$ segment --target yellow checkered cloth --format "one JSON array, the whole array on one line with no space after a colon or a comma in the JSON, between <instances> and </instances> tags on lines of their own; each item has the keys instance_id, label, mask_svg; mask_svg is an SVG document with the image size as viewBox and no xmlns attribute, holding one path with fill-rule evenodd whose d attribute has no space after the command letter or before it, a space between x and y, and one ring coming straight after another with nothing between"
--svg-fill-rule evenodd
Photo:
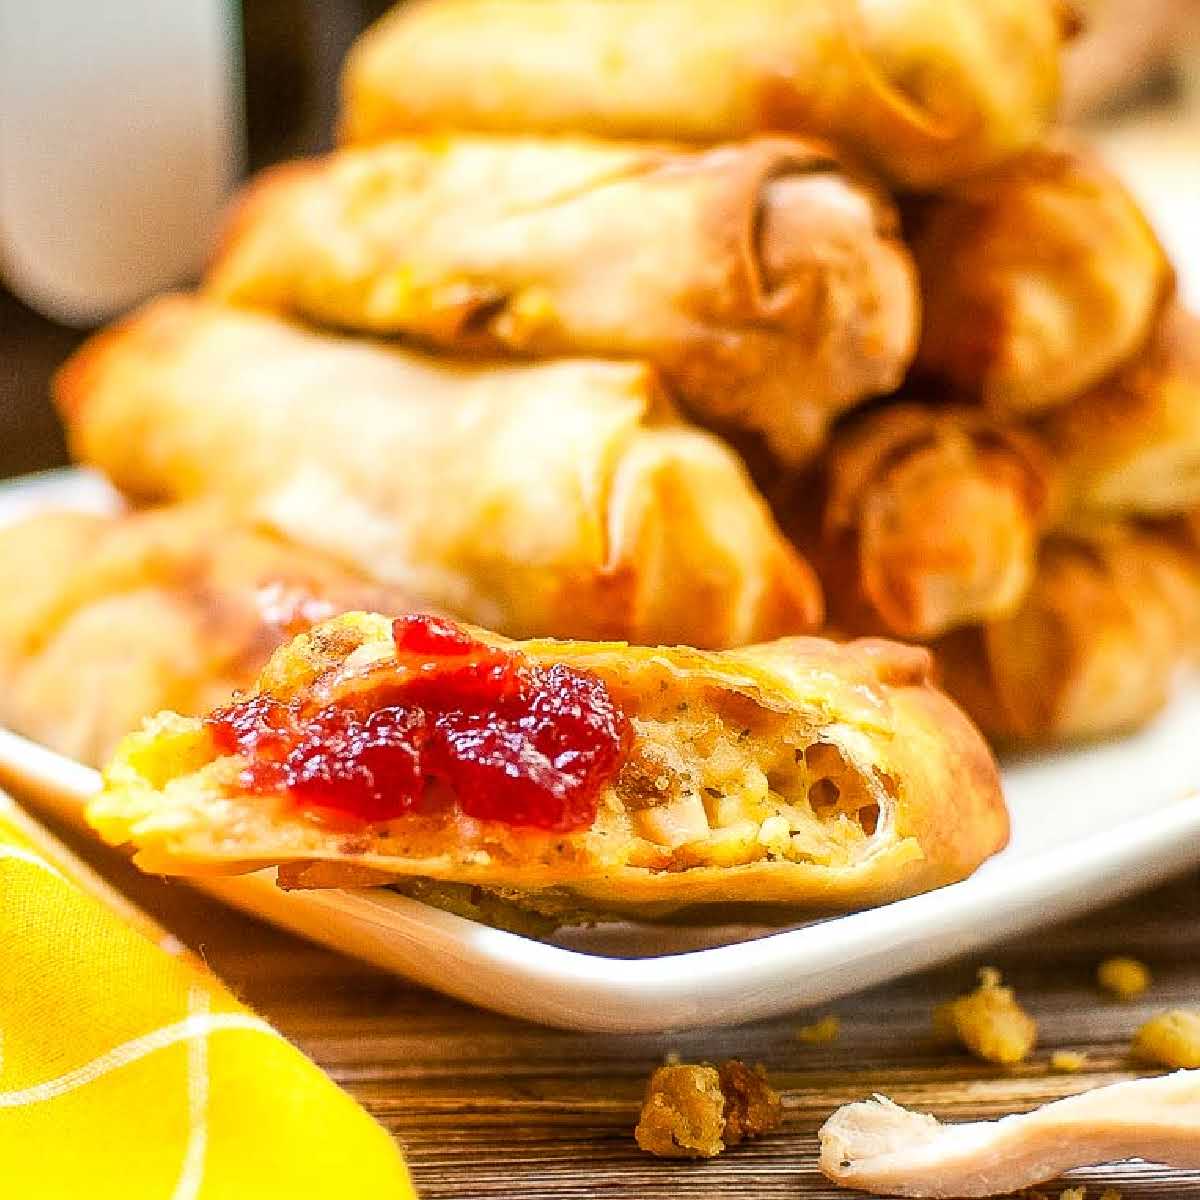
<instances>
[{"instance_id":1,"label":"yellow checkered cloth","mask_svg":"<svg viewBox=\"0 0 1200 1200\"><path fill-rule=\"evenodd\" d=\"M333 1197L410 1198L415 1195L401 1155L385 1131L275 1030L236 1001L205 968L98 880L0 793L0 1196L27 1200L326 1200Z\"/></svg>"}]
</instances>

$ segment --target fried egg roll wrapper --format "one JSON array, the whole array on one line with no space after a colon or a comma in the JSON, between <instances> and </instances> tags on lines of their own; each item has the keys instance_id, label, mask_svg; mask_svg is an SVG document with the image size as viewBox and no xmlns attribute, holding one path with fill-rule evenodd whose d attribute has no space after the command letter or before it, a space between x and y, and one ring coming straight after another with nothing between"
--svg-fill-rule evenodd
<instances>
[{"instance_id":1,"label":"fried egg roll wrapper","mask_svg":"<svg viewBox=\"0 0 1200 1200\"><path fill-rule=\"evenodd\" d=\"M393 819L351 829L323 826L286 794L245 793L243 754L222 755L207 724L167 714L123 743L89 812L90 822L112 843L132 843L145 870L186 873L243 871L277 863L290 886L336 886L348 880L380 882L412 876L526 891L561 888L603 911L655 915L690 905L747 901L836 908L877 903L959 880L1005 844L1009 828L995 764L977 730L929 681L930 658L924 651L872 640L841 646L820 639L798 638L727 652L547 641L516 643L471 629L487 645L518 652L529 663L586 672L602 682L633 728L618 770L604 785L592 825L563 833L466 816L455 797L439 811L413 808ZM368 614L347 614L278 650L260 680L258 693L285 702L324 707L348 696L370 711L376 698L401 682L391 620Z\"/></svg>"},{"instance_id":2,"label":"fried egg roll wrapper","mask_svg":"<svg viewBox=\"0 0 1200 1200\"><path fill-rule=\"evenodd\" d=\"M924 323L917 364L1000 414L1031 414L1051 409L1077 397L1136 355L1147 341L1175 283L1165 252L1132 196L1088 151L1069 145L1049 145L1035 149L995 173L963 184L918 208L909 230L922 281Z\"/></svg>"},{"instance_id":3,"label":"fried egg roll wrapper","mask_svg":"<svg viewBox=\"0 0 1200 1200\"><path fill-rule=\"evenodd\" d=\"M742 643L814 627L822 612L819 588L809 567L785 541L736 456L718 440L681 422L647 365L574 359L536 365L444 363L380 344L313 334L271 317L176 296L159 301L84 347L60 374L56 390L77 457L101 467L122 489L143 500L212 496L302 545L334 554L370 577L408 589L434 605L515 634L536 632L713 645Z\"/></svg>"},{"instance_id":4,"label":"fried egg roll wrapper","mask_svg":"<svg viewBox=\"0 0 1200 1200\"><path fill-rule=\"evenodd\" d=\"M1040 430L1058 461L1065 488L1063 523L1096 521L1126 515L1159 516L1175 514L1200 506L1200 318L1174 305L1164 315L1149 346L1134 361L1075 402L1049 415Z\"/></svg>"},{"instance_id":5,"label":"fried egg roll wrapper","mask_svg":"<svg viewBox=\"0 0 1200 1200\"><path fill-rule=\"evenodd\" d=\"M339 612L369 604L398 614L412 607L411 598L400 589L373 585L336 561L286 543L264 531L244 527L214 508L192 505L112 517L65 512L40 514L0 530L0 670L0 723L77 760L100 766L122 736L165 707L186 714L201 714L252 684L273 650L300 631Z\"/></svg>"},{"instance_id":6,"label":"fried egg roll wrapper","mask_svg":"<svg viewBox=\"0 0 1200 1200\"><path fill-rule=\"evenodd\" d=\"M1200 630L1200 558L1193 543L1173 525L1152 529L1117 525L1086 538L1051 538L1042 546L1037 574L1023 605L1012 617L951 635L935 647L944 685L992 739L1042 744L1092 738L1128 730L1146 721L1165 704L1178 669L1194 655Z\"/></svg>"},{"instance_id":7,"label":"fried egg roll wrapper","mask_svg":"<svg viewBox=\"0 0 1200 1200\"><path fill-rule=\"evenodd\" d=\"M1072 13L1055 0L741 0L421 0L397 8L364 34L349 55L343 81L342 134L350 142L374 142L402 133L461 131L592 134L603 137L720 142L769 130L823 136L852 148L900 184L925 190L974 173L1033 143L1052 117L1059 87L1059 51L1072 29Z\"/></svg>"},{"instance_id":8,"label":"fried egg roll wrapper","mask_svg":"<svg viewBox=\"0 0 1200 1200\"><path fill-rule=\"evenodd\" d=\"M1013 612L1032 579L1039 538L1056 496L1053 465L1036 436L1004 425L980 410L901 403L866 413L839 430L824 462L824 508L799 538L822 572L832 621L841 630L928 639L955 628Z\"/></svg>"},{"instance_id":9,"label":"fried egg roll wrapper","mask_svg":"<svg viewBox=\"0 0 1200 1200\"><path fill-rule=\"evenodd\" d=\"M578 354L645 358L660 368L675 395L700 419L763 432L777 456L793 462L811 455L832 416L862 399L897 388L915 351L917 310L915 270L899 236L896 212L877 187L847 175L834 155L816 144L776 138L705 150L565 140L455 138L399 141L268 171L251 189L235 213L208 281L209 291L234 302L265 307L357 332L407 336L451 351L544 358Z\"/></svg>"}]
</instances>

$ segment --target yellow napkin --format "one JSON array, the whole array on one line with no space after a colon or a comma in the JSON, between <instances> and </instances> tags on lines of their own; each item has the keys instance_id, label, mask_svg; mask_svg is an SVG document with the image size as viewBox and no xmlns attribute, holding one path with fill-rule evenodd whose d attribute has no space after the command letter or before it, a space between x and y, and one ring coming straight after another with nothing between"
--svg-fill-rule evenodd
<instances>
[{"instance_id":1,"label":"yellow napkin","mask_svg":"<svg viewBox=\"0 0 1200 1200\"><path fill-rule=\"evenodd\" d=\"M236 1001L203 966L111 890L0 794L0 1196L34 1200L252 1200L328 1200L333 1197L410 1198L415 1195L401 1156L386 1132L276 1031Z\"/></svg>"}]
</instances>

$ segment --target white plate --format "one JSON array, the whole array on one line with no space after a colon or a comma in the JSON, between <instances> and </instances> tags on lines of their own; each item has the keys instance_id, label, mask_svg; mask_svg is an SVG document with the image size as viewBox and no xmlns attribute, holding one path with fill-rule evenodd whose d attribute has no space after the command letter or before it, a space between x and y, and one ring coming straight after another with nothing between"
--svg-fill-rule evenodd
<instances>
[{"instance_id":1,"label":"white plate","mask_svg":"<svg viewBox=\"0 0 1200 1200\"><path fill-rule=\"evenodd\" d=\"M647 1032L733 1024L817 1004L1103 904L1200 863L1200 686L1190 680L1158 722L1121 741L1009 764L1004 773L1014 832L1011 846L963 883L880 908L781 931L746 926L717 928L603 927L548 945L481 926L379 889L284 894L274 887L270 873L198 883L205 891L293 930L468 1001L543 1023L594 1031ZM81 804L98 783L95 772L0 730L0 780L21 796L78 822ZM101 480L70 470L0 486L0 521L45 505L108 509L115 501Z\"/></svg>"}]
</instances>

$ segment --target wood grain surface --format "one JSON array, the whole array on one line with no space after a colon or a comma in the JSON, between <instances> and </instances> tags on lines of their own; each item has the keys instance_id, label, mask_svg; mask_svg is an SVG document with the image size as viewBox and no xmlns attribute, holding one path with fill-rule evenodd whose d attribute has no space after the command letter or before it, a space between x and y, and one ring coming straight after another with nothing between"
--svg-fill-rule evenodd
<instances>
[{"instance_id":1,"label":"wood grain surface","mask_svg":"<svg viewBox=\"0 0 1200 1200\"><path fill-rule=\"evenodd\" d=\"M1126 1054L1131 1034L1144 1019L1165 1007L1200 1003L1200 877L1194 876L1076 923L1042 932L989 955L1040 1022L1041 1042L1033 1060L1014 1069L993 1068L937 1046L929 1032L932 1005L971 986L978 959L912 978L827 1007L842 1019L842 1034L832 1045L803 1045L794 1033L813 1013L721 1031L677 1031L648 1036L589 1035L549 1030L467 1007L221 908L176 881L150 880L107 852L73 841L74 846L203 956L233 988L313 1057L402 1142L424 1200L565 1200L617 1196L640 1200L745 1200L851 1196L827 1183L815 1168L816 1131L835 1106L877 1092L951 1120L989 1118L1140 1073ZM704 1164L659 1162L640 1153L631 1135L645 1078L670 1050L698 1060L737 1056L765 1063L785 1098L786 1126L779 1133ZM1093 1200L1105 1186L1119 1186L1124 1197L1200 1197L1200 1176L1135 1164L1083 1171L1039 1190L1054 1198L1068 1184L1086 1184ZM1155 985L1141 1001L1125 1005L1100 996L1093 983L1096 962L1114 952L1133 953L1151 965ZM1089 1061L1080 1074L1055 1074L1047 1063L1056 1048L1083 1051Z\"/></svg>"}]
</instances>

